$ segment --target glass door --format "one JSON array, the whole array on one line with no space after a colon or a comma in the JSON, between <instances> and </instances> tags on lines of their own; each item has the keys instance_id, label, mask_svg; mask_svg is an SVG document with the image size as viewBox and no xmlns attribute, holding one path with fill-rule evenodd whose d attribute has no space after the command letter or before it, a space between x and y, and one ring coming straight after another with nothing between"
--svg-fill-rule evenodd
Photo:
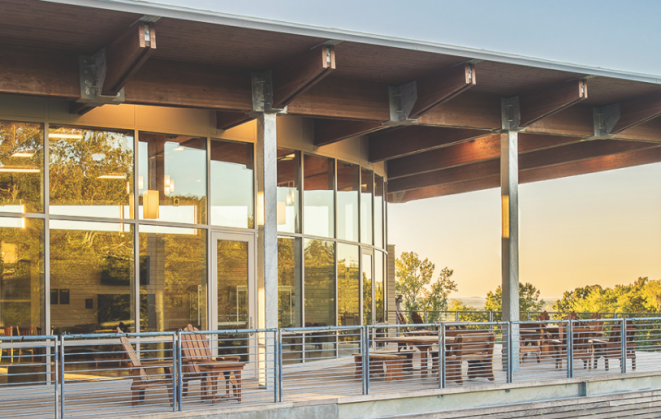
<instances>
[{"instance_id":1,"label":"glass door","mask_svg":"<svg viewBox=\"0 0 661 419\"><path fill-rule=\"evenodd\" d=\"M255 309L256 305L255 274L254 270L255 262L254 235L212 232L212 286L216 289L210 294L216 298L211 304L211 328L218 330L234 330L255 328ZM243 361L248 361L251 355L256 352L248 334L232 334L230 335L219 335L218 350L218 356L229 355L240 355Z\"/></svg>"},{"instance_id":2,"label":"glass door","mask_svg":"<svg viewBox=\"0 0 661 419\"><path fill-rule=\"evenodd\" d=\"M374 299L373 280L374 276L373 274L374 270L373 265L373 253L371 249L363 249L361 264L361 274L362 303L363 325L370 325L374 323L373 313Z\"/></svg>"}]
</instances>

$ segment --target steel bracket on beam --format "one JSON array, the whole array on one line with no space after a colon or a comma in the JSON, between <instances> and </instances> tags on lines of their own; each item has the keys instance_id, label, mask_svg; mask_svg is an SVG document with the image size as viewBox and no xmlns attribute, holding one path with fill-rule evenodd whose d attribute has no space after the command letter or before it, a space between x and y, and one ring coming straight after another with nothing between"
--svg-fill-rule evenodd
<instances>
[{"instance_id":1,"label":"steel bracket on beam","mask_svg":"<svg viewBox=\"0 0 661 419\"><path fill-rule=\"evenodd\" d=\"M593 115L594 135L593 139L606 138L611 138L611 132L620 118L620 107L618 103L602 107L593 107Z\"/></svg>"},{"instance_id":2,"label":"steel bracket on beam","mask_svg":"<svg viewBox=\"0 0 661 419\"><path fill-rule=\"evenodd\" d=\"M501 126L502 130L519 130L520 119L520 115L519 96L508 98L501 98Z\"/></svg>"},{"instance_id":3,"label":"steel bracket on beam","mask_svg":"<svg viewBox=\"0 0 661 419\"><path fill-rule=\"evenodd\" d=\"M270 70L261 73L255 72L251 73L252 89L252 96L253 112L259 112L278 113L287 114L287 107L281 108L273 108L273 86L271 72Z\"/></svg>"},{"instance_id":4,"label":"steel bracket on beam","mask_svg":"<svg viewBox=\"0 0 661 419\"><path fill-rule=\"evenodd\" d=\"M115 96L103 95L101 93L106 75L107 70L105 48L95 54L90 56L79 56L79 66L81 97L75 102L92 107L108 104L119 104L124 103L125 97L123 88Z\"/></svg>"},{"instance_id":5,"label":"steel bracket on beam","mask_svg":"<svg viewBox=\"0 0 661 419\"><path fill-rule=\"evenodd\" d=\"M408 118L417 99L417 83L415 81L396 87L389 87L389 99L390 123L401 124L408 122L411 123L417 123L417 120L411 120Z\"/></svg>"}]
</instances>

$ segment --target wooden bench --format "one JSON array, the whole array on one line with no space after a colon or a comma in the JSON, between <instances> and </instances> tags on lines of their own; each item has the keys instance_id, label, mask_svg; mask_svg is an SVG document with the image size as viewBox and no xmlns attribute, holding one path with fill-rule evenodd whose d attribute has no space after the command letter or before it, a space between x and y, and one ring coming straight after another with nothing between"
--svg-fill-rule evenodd
<instances>
[{"instance_id":1,"label":"wooden bench","mask_svg":"<svg viewBox=\"0 0 661 419\"><path fill-rule=\"evenodd\" d=\"M369 360L370 378L376 373L384 374L384 366L386 371L386 381L397 380L402 380L404 365L407 359L407 353L394 352L384 353L375 353L371 352L369 355ZM355 374L355 378L362 378L363 360L363 354L354 354L356 369Z\"/></svg>"}]
</instances>

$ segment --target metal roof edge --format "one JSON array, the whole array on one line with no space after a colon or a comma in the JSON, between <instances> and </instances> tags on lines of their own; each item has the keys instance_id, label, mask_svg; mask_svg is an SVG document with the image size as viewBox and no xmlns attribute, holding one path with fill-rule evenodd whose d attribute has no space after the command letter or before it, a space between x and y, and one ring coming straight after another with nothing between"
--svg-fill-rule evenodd
<instances>
[{"instance_id":1,"label":"metal roof edge","mask_svg":"<svg viewBox=\"0 0 661 419\"><path fill-rule=\"evenodd\" d=\"M229 14L206 10L160 4L142 0L40 0L46 2L73 5L170 18L283 33L376 45L477 59L582 74L586 76L600 76L656 84L661 84L661 75L651 75L561 62L492 51L387 36L333 28L329 28L253 17Z\"/></svg>"}]
</instances>

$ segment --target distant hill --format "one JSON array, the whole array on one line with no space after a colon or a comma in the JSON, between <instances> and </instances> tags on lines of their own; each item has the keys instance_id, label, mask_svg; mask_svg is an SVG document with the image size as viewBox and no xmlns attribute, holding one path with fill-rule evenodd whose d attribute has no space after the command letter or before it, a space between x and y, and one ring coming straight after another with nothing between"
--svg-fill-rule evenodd
<instances>
[{"instance_id":1,"label":"distant hill","mask_svg":"<svg viewBox=\"0 0 661 419\"><path fill-rule=\"evenodd\" d=\"M455 299L470 307L473 307L477 309L482 310L486 301L486 297L458 297L453 299ZM542 299L546 302L545 309L548 311L552 311L552 307L555 302L560 298L557 297L547 297Z\"/></svg>"}]
</instances>

